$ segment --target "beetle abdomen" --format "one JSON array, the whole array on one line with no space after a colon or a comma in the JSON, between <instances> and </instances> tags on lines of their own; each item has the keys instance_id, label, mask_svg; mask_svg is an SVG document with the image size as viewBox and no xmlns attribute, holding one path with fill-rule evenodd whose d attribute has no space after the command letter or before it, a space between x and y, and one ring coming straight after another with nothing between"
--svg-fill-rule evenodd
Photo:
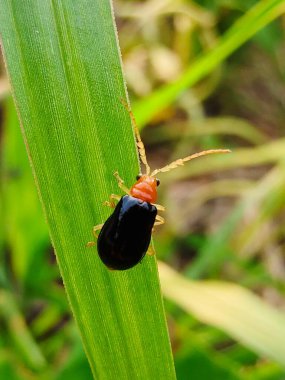
<instances>
[{"instance_id":1,"label":"beetle abdomen","mask_svg":"<svg viewBox=\"0 0 285 380\"><path fill-rule=\"evenodd\" d=\"M113 213L104 224L98 237L98 253L101 259L106 266L112 269L123 270L131 268L141 261L145 255L150 244L151 234L157 213L156 207L149 203L133 197L126 195L118 203Z\"/></svg>"}]
</instances>

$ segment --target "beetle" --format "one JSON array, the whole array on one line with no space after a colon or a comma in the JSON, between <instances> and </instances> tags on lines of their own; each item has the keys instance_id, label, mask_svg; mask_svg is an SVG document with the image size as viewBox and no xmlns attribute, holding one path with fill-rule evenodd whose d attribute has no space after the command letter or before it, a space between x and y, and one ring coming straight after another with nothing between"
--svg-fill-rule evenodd
<instances>
[{"instance_id":1,"label":"beetle","mask_svg":"<svg viewBox=\"0 0 285 380\"><path fill-rule=\"evenodd\" d=\"M220 153L227 153L231 151L227 149L216 149L203 151L175 161L162 168L151 171L146 158L145 149L138 130L134 116L129 106L125 101L121 100L130 115L135 134L140 161L144 164L147 173L138 175L136 183L129 189L124 185L124 181L119 176L118 172L113 173L117 180L118 186L127 194L122 197L112 194L109 201L103 203L115 209L114 211L104 224L93 227L93 233L97 240L97 248L99 256L102 261L109 269L116 270L124 270L129 269L140 263L146 254L154 254L153 248L150 244L152 232L155 226L163 224L165 220L156 212L165 210L164 207L155 203L157 199L157 188L160 182L156 177L156 173L166 172L184 164L184 162L206 155ZM95 246L96 242L89 242L87 246ZM100 229L99 236L96 235ZM119 202L115 204L116 199Z\"/></svg>"}]
</instances>

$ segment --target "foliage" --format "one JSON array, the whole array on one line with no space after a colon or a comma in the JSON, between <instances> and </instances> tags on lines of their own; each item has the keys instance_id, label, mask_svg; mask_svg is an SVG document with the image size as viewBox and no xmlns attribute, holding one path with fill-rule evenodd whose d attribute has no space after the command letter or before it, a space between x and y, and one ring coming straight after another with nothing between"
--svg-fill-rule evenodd
<instances>
[{"instance_id":1,"label":"foliage","mask_svg":"<svg viewBox=\"0 0 285 380\"><path fill-rule=\"evenodd\" d=\"M175 159L206 148L231 148L233 153L224 157L212 156L192 162L175 171L161 175L160 202L167 207L166 224L154 233L154 242L159 262L160 277L178 379L282 380L285 374L284 345L284 229L285 205L284 134L284 32L279 18L285 8L284 1L156 1L117 1L115 11L128 88L147 148L151 167L159 167ZM110 212L101 204L110 194L118 192L112 173L118 169L129 186L139 171L129 117L119 100L125 93L110 10L100 2L86 0L81 7L70 0L64 4L33 1L28 10L12 0L0 0L1 33L17 106L21 116L25 137L58 261L79 332L71 316L23 144L14 107L8 94L3 72L0 83L1 113L1 213L0 322L2 326L0 337L0 379L74 379L111 378L114 372L120 378L173 378L172 365L154 257L146 258L140 266L124 273L107 272L94 252L85 248L92 226L103 221ZM91 367L91 371L82 347L80 333Z\"/></svg>"}]
</instances>

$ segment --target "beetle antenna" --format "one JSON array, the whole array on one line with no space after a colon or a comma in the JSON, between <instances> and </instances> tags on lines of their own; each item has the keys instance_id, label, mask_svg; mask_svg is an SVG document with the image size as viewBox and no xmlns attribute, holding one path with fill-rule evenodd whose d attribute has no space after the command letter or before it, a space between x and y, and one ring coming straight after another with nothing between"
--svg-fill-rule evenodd
<instances>
[{"instance_id":1,"label":"beetle antenna","mask_svg":"<svg viewBox=\"0 0 285 380\"><path fill-rule=\"evenodd\" d=\"M152 177L156 175L157 173L162 172L166 172L176 168L180 166L184 165L184 162L189 161L195 159L199 157L205 156L211 154L225 153L229 153L232 152L228 149L214 149L212 150L208 150L193 154L182 159L179 159L173 162L162 168L154 170L151 174Z\"/></svg>"},{"instance_id":2,"label":"beetle antenna","mask_svg":"<svg viewBox=\"0 0 285 380\"><path fill-rule=\"evenodd\" d=\"M132 123L133 128L135 133L137 147L138 149L139 155L141 162L145 165L146 169L146 174L149 175L150 173L150 167L147 162L145 148L141 138L140 135L135 118L135 117L129 105L123 98L120 99L122 104L128 112L130 116Z\"/></svg>"}]
</instances>

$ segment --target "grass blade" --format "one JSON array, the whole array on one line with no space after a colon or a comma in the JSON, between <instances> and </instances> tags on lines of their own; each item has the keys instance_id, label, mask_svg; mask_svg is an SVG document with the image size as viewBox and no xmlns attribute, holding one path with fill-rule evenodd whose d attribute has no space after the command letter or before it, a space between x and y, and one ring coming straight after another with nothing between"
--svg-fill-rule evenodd
<instances>
[{"instance_id":1,"label":"grass blade","mask_svg":"<svg viewBox=\"0 0 285 380\"><path fill-rule=\"evenodd\" d=\"M260 355L268 357L285 366L285 320L284 315L262 301L257 297L245 289L240 286L233 284L214 281L196 282L187 280L180 275L165 264L159 263L159 269L162 285L162 289L165 296L176 303L188 312L193 313L198 319L221 329Z\"/></svg>"},{"instance_id":2,"label":"grass blade","mask_svg":"<svg viewBox=\"0 0 285 380\"><path fill-rule=\"evenodd\" d=\"M120 98L125 98L125 87L122 74L110 3L102 0L65 1L33 0L27 4L12 0L1 0L0 28L6 62L26 144L68 297L76 320L80 330L85 348L94 376L103 379L124 378L154 378L175 379L173 363L158 280L155 258L148 257L134 269L126 272L110 272L101 263L94 249L86 248L86 242L92 238L91 227L105 220L111 211L101 205L110 194L119 192L113 174L117 170L130 186L139 169L132 128L129 116L120 103Z\"/></svg>"},{"instance_id":3,"label":"grass blade","mask_svg":"<svg viewBox=\"0 0 285 380\"><path fill-rule=\"evenodd\" d=\"M36 371L42 370L46 365L46 361L40 349L33 339L23 317L19 311L15 301L12 295L7 290L1 289L0 292L0 313L1 319L5 320L5 326L9 332L10 337L17 348L18 351L25 361L30 367Z\"/></svg>"},{"instance_id":4,"label":"grass blade","mask_svg":"<svg viewBox=\"0 0 285 380\"><path fill-rule=\"evenodd\" d=\"M260 1L234 24L220 40L213 50L197 59L182 76L172 83L162 87L148 97L137 103L134 110L139 125L144 125L151 120L154 115L168 106L181 92L194 85L200 80L207 75L219 64L266 25L279 16L285 11L284 0L265 0Z\"/></svg>"}]
</instances>

